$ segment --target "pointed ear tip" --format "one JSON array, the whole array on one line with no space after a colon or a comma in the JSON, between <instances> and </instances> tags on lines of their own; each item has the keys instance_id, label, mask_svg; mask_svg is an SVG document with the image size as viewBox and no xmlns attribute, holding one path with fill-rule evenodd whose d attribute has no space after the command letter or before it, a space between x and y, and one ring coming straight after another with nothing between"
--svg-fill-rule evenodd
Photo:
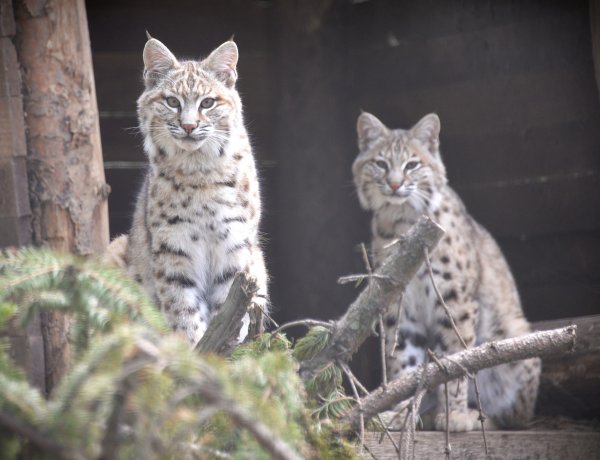
<instances>
[{"instance_id":1,"label":"pointed ear tip","mask_svg":"<svg viewBox=\"0 0 600 460\"><path fill-rule=\"evenodd\" d=\"M236 43L233 39L233 36L232 38L226 41L217 48L229 48L233 50L234 48L237 52L238 48Z\"/></svg>"},{"instance_id":2,"label":"pointed ear tip","mask_svg":"<svg viewBox=\"0 0 600 460\"><path fill-rule=\"evenodd\" d=\"M357 120L359 122L363 122L373 118L373 115L363 110L361 110L361 112L358 117Z\"/></svg>"},{"instance_id":3,"label":"pointed ear tip","mask_svg":"<svg viewBox=\"0 0 600 460\"><path fill-rule=\"evenodd\" d=\"M232 40L231 40L226 43L229 43L229 46L233 52L237 55L239 55L239 49L236 43Z\"/></svg>"},{"instance_id":4,"label":"pointed ear tip","mask_svg":"<svg viewBox=\"0 0 600 460\"><path fill-rule=\"evenodd\" d=\"M146 41L144 48L144 50L145 50L158 47L161 45L161 42L155 38L151 37Z\"/></svg>"},{"instance_id":5,"label":"pointed ear tip","mask_svg":"<svg viewBox=\"0 0 600 460\"><path fill-rule=\"evenodd\" d=\"M440 119L437 113L433 112L428 114L424 117L424 119L433 121L439 125L440 123Z\"/></svg>"}]
</instances>

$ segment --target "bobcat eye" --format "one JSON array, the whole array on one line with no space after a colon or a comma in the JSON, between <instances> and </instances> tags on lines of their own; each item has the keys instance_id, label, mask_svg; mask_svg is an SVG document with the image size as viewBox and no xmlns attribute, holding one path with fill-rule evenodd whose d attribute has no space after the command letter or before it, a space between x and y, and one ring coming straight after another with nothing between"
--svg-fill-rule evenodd
<instances>
[{"instance_id":1,"label":"bobcat eye","mask_svg":"<svg viewBox=\"0 0 600 460\"><path fill-rule=\"evenodd\" d=\"M407 163L404 168L406 170L411 170L416 168L419 164L417 161L411 161Z\"/></svg>"},{"instance_id":2,"label":"bobcat eye","mask_svg":"<svg viewBox=\"0 0 600 460\"><path fill-rule=\"evenodd\" d=\"M202 100L200 104L201 108L207 109L213 107L215 103L215 99L213 98L206 98Z\"/></svg>"},{"instance_id":3,"label":"bobcat eye","mask_svg":"<svg viewBox=\"0 0 600 460\"><path fill-rule=\"evenodd\" d=\"M180 104L179 100L175 97L171 96L166 98L166 101L169 107L176 108L177 108L181 105Z\"/></svg>"},{"instance_id":4,"label":"bobcat eye","mask_svg":"<svg viewBox=\"0 0 600 460\"><path fill-rule=\"evenodd\" d=\"M375 162L376 166L382 169L387 171L388 167L387 163L385 161L381 160L376 160Z\"/></svg>"}]
</instances>

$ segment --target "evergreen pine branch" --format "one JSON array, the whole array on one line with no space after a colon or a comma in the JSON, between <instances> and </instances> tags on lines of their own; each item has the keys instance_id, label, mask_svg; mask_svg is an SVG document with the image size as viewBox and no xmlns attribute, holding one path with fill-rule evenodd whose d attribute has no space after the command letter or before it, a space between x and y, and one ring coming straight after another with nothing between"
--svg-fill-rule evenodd
<instances>
[{"instance_id":1,"label":"evergreen pine branch","mask_svg":"<svg viewBox=\"0 0 600 460\"><path fill-rule=\"evenodd\" d=\"M305 336L297 341L294 347L293 356L299 361L306 361L311 359L325 349L328 345L331 337L331 333L330 329L320 326L316 326L311 328Z\"/></svg>"},{"instance_id":2,"label":"evergreen pine branch","mask_svg":"<svg viewBox=\"0 0 600 460\"><path fill-rule=\"evenodd\" d=\"M168 330L164 317L149 300L141 287L120 270L106 265L92 258L83 258L69 254L58 253L45 249L24 248L17 251L0 253L0 302L19 304L18 317L23 327L39 311L49 309L58 309L78 315L71 332L71 336L78 352L86 349L91 334L109 329L119 322L132 320L140 322L155 330L164 332Z\"/></svg>"},{"instance_id":3,"label":"evergreen pine branch","mask_svg":"<svg viewBox=\"0 0 600 460\"><path fill-rule=\"evenodd\" d=\"M142 287L120 269L109 266L95 259L88 259L83 263L79 281L83 283L88 279L90 292L97 295L99 302L105 302L109 304L112 311L116 310L121 312L131 319L136 320L157 331L165 333L169 330L164 317L148 298Z\"/></svg>"},{"instance_id":4,"label":"evergreen pine branch","mask_svg":"<svg viewBox=\"0 0 600 460\"><path fill-rule=\"evenodd\" d=\"M108 370L112 369L114 374L118 374L125 346L131 341L129 328L125 327L95 343L88 351L86 355L80 360L62 380L54 393L49 415L51 420L62 420L70 409L76 402L83 386L90 383L95 372L101 367ZM101 391L105 393L110 389L105 388Z\"/></svg>"},{"instance_id":5,"label":"evergreen pine branch","mask_svg":"<svg viewBox=\"0 0 600 460\"><path fill-rule=\"evenodd\" d=\"M13 379L4 373L0 373L0 408L6 412L13 414L21 419L33 424L42 423L46 417L47 409L47 404L43 397L37 389L33 387L25 380L21 378ZM6 356L3 356L2 360L6 361Z\"/></svg>"},{"instance_id":6,"label":"evergreen pine branch","mask_svg":"<svg viewBox=\"0 0 600 460\"><path fill-rule=\"evenodd\" d=\"M164 319L143 294L141 288L121 271L105 267L96 261L47 251L27 249L0 254L0 328L16 314L24 323L37 311L62 310L71 315L71 335L79 348L71 368L48 401L25 381L21 372L12 365L5 346L0 346L0 413L10 417L1 441L25 440L42 450L46 437L57 442L48 452L55 458L68 458L73 451L90 458L190 458L205 452L220 452L235 458L250 456L254 459L311 457L316 458L354 458L348 445L336 442L330 431L317 429L311 424L304 386L298 375L298 362L294 359L289 341L281 334L264 334L255 341L237 348L229 360L198 354L180 337L167 331ZM337 415L344 400L330 396L341 389L341 373L331 364L316 376L330 393L329 415ZM306 341L299 341L295 355L311 357L328 345L330 333L326 328L314 328ZM19 423L10 425L11 418Z\"/></svg>"},{"instance_id":7,"label":"evergreen pine branch","mask_svg":"<svg viewBox=\"0 0 600 460\"><path fill-rule=\"evenodd\" d=\"M355 402L354 398L346 396L344 392L340 389L336 389L325 397L321 397L321 405L316 408L312 413L312 414L318 418L337 419L346 414L348 410L352 407L352 403Z\"/></svg>"}]
</instances>

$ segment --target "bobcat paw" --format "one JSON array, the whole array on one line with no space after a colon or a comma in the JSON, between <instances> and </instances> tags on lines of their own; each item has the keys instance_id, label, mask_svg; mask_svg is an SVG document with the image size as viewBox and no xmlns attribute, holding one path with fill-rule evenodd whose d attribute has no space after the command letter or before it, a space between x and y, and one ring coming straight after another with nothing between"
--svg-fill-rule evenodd
<instances>
[{"instance_id":1,"label":"bobcat paw","mask_svg":"<svg viewBox=\"0 0 600 460\"><path fill-rule=\"evenodd\" d=\"M449 416L449 431L454 432L460 432L477 430L481 429L481 424L478 419L479 415L478 411L472 409L468 409L464 411L451 410ZM435 430L446 431L446 415L445 410L437 414L434 421Z\"/></svg>"}]
</instances>

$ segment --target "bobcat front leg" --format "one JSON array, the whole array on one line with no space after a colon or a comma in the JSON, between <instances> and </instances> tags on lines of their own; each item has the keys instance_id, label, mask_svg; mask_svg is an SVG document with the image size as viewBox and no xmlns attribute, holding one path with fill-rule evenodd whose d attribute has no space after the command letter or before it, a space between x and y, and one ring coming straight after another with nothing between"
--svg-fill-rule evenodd
<instances>
[{"instance_id":1,"label":"bobcat front leg","mask_svg":"<svg viewBox=\"0 0 600 460\"><path fill-rule=\"evenodd\" d=\"M449 431L455 432L470 431L480 428L479 415L478 411L468 408L468 381L467 376L459 379L448 382L448 398L449 420L448 425ZM452 301L448 306L459 332L467 347L471 347L475 341L475 314L477 306L476 302L472 301L459 304ZM443 355L449 355L464 350L463 344L453 329L451 322L443 308L439 306L436 310L436 321L441 331L436 348L436 352ZM446 396L444 386L440 385L437 389L437 408L434 423L436 430L446 430Z\"/></svg>"}]
</instances>

